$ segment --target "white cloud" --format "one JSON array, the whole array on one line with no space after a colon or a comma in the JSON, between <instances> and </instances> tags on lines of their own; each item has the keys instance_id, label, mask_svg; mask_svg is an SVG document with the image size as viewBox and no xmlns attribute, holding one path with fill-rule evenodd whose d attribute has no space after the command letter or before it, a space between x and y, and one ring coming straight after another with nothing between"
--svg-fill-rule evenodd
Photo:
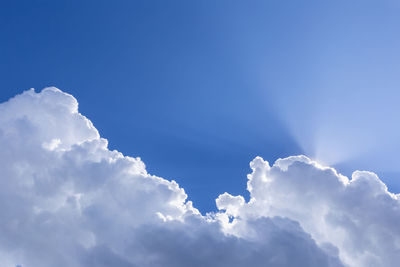
<instances>
[{"instance_id":1,"label":"white cloud","mask_svg":"<svg viewBox=\"0 0 400 267\"><path fill-rule=\"evenodd\" d=\"M324 168L304 157L295 157L279 160L271 167L259 157L250 164L253 170L248 183L251 199L247 204L241 196L222 195L216 200L221 212L202 216L192 205L184 191L177 183L148 174L142 161L138 158L127 157L116 151L108 151L106 139L102 139L90 121L78 113L78 103L73 97L55 88L48 88L37 94L34 90L27 91L0 105L0 266L42 267L85 266L156 266L296 266L317 266L392 267L399 261L400 231L400 212L398 196L388 193L384 184L372 173L356 172L350 182L330 168Z\"/></svg>"},{"instance_id":2,"label":"white cloud","mask_svg":"<svg viewBox=\"0 0 400 267\"><path fill-rule=\"evenodd\" d=\"M227 213L234 213L243 220L250 218L266 216L282 216L296 221L322 246L327 243L336 247L342 260L350 266L397 266L400 259L400 205L399 196L388 192L387 187L374 173L362 171L354 172L350 181L345 177L340 175L332 168L323 167L303 156L298 156L277 160L271 168L266 161L258 157L251 162L253 173L248 176L248 188L252 199L244 205L235 203L227 204L233 196L221 195L217 201L225 204L219 208L227 209Z\"/></svg>"}]
</instances>

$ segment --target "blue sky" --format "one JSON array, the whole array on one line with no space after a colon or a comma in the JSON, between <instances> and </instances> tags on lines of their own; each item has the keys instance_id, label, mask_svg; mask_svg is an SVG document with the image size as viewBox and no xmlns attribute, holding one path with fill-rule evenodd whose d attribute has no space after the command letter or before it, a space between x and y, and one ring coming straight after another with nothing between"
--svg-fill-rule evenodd
<instances>
[{"instance_id":1,"label":"blue sky","mask_svg":"<svg viewBox=\"0 0 400 267\"><path fill-rule=\"evenodd\" d=\"M79 101L81 113L90 118L103 137L109 140L111 149L117 149L127 155L142 157L150 173L177 180L201 211L215 210L214 199L223 192L245 195L246 174L250 172L248 163L258 155L271 162L278 158L302 153L333 166L348 175L357 168L376 171L394 192L400 189L397 156L399 144L398 114L400 57L398 51L400 45L399 4L394 1L137 1L0 1L0 51L1 103L26 89L55 86L75 96Z\"/></svg>"}]
</instances>

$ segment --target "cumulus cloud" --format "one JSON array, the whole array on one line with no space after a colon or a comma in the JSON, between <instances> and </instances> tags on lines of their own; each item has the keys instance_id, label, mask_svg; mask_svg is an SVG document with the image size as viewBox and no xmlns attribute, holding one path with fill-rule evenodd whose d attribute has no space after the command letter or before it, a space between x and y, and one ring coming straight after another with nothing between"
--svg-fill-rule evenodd
<instances>
[{"instance_id":1,"label":"cumulus cloud","mask_svg":"<svg viewBox=\"0 0 400 267\"><path fill-rule=\"evenodd\" d=\"M355 172L351 180L338 174L334 169L323 167L303 156L291 157L276 161L272 167L259 157L251 162L252 173L248 177L249 203L242 197L223 193L216 201L219 212L202 215L187 199L186 193L177 183L147 173L144 163L138 158L129 157L108 149L107 144L89 120L78 112L78 103L75 98L55 88L46 88L39 93L29 90L0 105L0 265L29 267L98 266L132 267L183 266L316 266L392 267L400 260L400 213L399 196L391 194L375 174L367 172Z\"/></svg>"},{"instance_id":2,"label":"cumulus cloud","mask_svg":"<svg viewBox=\"0 0 400 267\"><path fill-rule=\"evenodd\" d=\"M249 218L267 216L281 216L299 222L303 229L311 235L321 247L326 246L338 252L342 261L350 266L397 266L400 259L400 208L399 196L388 192L387 187L374 173L363 171L354 172L351 180L337 173L333 168L323 167L304 156L295 156L277 160L273 166L259 157L253 160L250 165L254 173L248 175L248 189L251 195L250 201L245 203L228 194L221 195L217 200L217 205L222 209L226 209L226 214L236 215L245 221Z\"/></svg>"}]
</instances>

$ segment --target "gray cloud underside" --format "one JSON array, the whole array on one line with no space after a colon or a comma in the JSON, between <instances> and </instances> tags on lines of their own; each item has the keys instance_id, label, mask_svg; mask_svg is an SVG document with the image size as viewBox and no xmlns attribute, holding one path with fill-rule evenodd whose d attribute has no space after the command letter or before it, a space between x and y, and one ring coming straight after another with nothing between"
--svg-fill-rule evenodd
<instances>
[{"instance_id":1,"label":"gray cloud underside","mask_svg":"<svg viewBox=\"0 0 400 267\"><path fill-rule=\"evenodd\" d=\"M399 196L391 193L374 173L355 171L351 180L338 174L334 169L321 166L302 155L277 160L273 166L258 157L251 162L252 173L248 175L248 188L251 197L248 203L242 197L223 193L216 201L219 212L202 215L195 209L182 188L175 182L148 174L142 161L108 149L106 140L101 137L90 121L78 112L78 103L73 97L55 88L48 88L37 94L34 90L27 91L0 105L0 266L42 267L87 266L141 267L232 266L308 266L395 267L400 260L400 213Z\"/></svg>"}]
</instances>

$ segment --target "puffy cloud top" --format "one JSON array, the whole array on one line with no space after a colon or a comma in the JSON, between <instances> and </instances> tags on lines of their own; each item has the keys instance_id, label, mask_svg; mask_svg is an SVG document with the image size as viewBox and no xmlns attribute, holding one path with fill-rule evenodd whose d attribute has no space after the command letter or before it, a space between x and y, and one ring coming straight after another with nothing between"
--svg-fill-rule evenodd
<instances>
[{"instance_id":1,"label":"puffy cloud top","mask_svg":"<svg viewBox=\"0 0 400 267\"><path fill-rule=\"evenodd\" d=\"M251 162L252 173L248 175L248 188L251 198L247 203L242 196L233 196L227 193L220 195L216 201L219 212L202 215L188 200L185 192L177 183L147 173L143 162L138 158L128 157L107 148L107 140L102 138L89 120L78 112L78 103L75 98L55 88L46 88L39 93L29 90L0 105L0 265L30 267L77 266L151 267L224 266L309 266L395 267L400 260L400 204L398 195L391 194L374 173L355 171L351 180L337 173L334 169L321 166L302 155L278 160L271 166L259 156Z\"/></svg>"}]
</instances>

